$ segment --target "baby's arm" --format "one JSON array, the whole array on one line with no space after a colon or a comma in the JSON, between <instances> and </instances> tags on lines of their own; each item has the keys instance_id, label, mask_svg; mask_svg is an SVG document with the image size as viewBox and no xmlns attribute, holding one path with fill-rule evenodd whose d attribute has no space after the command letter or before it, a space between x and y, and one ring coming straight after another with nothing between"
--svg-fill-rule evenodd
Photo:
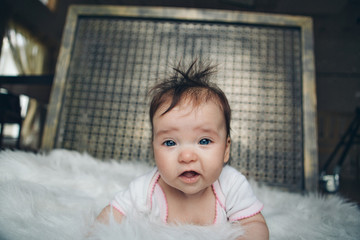
<instances>
[{"instance_id":1,"label":"baby's arm","mask_svg":"<svg viewBox=\"0 0 360 240\"><path fill-rule=\"evenodd\" d=\"M254 240L268 240L269 238L269 231L265 220L262 214L260 213L259 213L251 217L240 220L239 219L239 223L243 228L245 232L244 235L237 240L245 240L249 239Z\"/></svg>"},{"instance_id":2,"label":"baby's arm","mask_svg":"<svg viewBox=\"0 0 360 240\"><path fill-rule=\"evenodd\" d=\"M116 222L121 223L122 217L123 219L123 214L122 214L117 210L110 205L108 205L103 209L97 217L96 220L97 221L104 224L109 224L110 215L112 214Z\"/></svg>"}]
</instances>

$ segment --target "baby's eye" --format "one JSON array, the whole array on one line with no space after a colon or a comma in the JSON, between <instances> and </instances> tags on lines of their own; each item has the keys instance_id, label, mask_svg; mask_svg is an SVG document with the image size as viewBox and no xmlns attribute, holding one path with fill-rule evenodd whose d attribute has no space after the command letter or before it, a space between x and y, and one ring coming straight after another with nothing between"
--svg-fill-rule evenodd
<instances>
[{"instance_id":1,"label":"baby's eye","mask_svg":"<svg viewBox=\"0 0 360 240\"><path fill-rule=\"evenodd\" d=\"M171 147L169 146L174 146L177 144L172 140L168 140L163 143L165 146Z\"/></svg>"},{"instance_id":2,"label":"baby's eye","mask_svg":"<svg viewBox=\"0 0 360 240\"><path fill-rule=\"evenodd\" d=\"M200 145L207 145L211 143L211 140L204 138L205 139L201 139L199 142Z\"/></svg>"}]
</instances>

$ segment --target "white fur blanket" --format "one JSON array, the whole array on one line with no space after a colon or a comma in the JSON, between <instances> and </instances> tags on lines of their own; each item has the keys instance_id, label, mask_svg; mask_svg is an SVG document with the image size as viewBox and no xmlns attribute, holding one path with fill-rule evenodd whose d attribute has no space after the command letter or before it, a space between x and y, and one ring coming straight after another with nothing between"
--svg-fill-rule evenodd
<instances>
[{"instance_id":1,"label":"white fur blanket","mask_svg":"<svg viewBox=\"0 0 360 240\"><path fill-rule=\"evenodd\" d=\"M94 219L99 212L119 190L125 188L133 178L149 170L150 167L143 164L110 161L106 162L95 159L88 155L66 150L54 150L48 154L33 154L19 151L15 152L9 150L0 152L0 239L12 240L31 239L41 240L68 239L175 239L232 239L242 232L228 224L204 227L187 225L173 226L149 222L145 219L133 219L129 217L121 224L112 224L105 226L98 224L94 224ZM271 239L360 239L360 212L356 204L352 204L337 196L326 197L315 194L311 194L304 196L272 189L252 183L256 194L265 206L263 213L268 223Z\"/></svg>"}]
</instances>

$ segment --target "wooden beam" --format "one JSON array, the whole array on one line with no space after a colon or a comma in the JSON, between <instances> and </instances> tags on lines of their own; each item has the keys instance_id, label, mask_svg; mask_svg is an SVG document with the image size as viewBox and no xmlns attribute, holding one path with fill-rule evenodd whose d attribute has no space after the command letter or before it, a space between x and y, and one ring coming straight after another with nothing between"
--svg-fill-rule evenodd
<instances>
[{"instance_id":1,"label":"wooden beam","mask_svg":"<svg viewBox=\"0 0 360 240\"><path fill-rule=\"evenodd\" d=\"M40 1L36 0L1 0L9 7L7 9L11 19L20 24L27 29L37 38L48 47L56 48L60 45L62 30L56 24L56 17L54 13L50 9L43 5Z\"/></svg>"},{"instance_id":2,"label":"wooden beam","mask_svg":"<svg viewBox=\"0 0 360 240\"><path fill-rule=\"evenodd\" d=\"M0 76L0 88L6 89L10 92L17 95L23 94L35 99L45 104L49 102L49 98L50 96L53 79L54 75L46 75L34 76Z\"/></svg>"},{"instance_id":3,"label":"wooden beam","mask_svg":"<svg viewBox=\"0 0 360 240\"><path fill-rule=\"evenodd\" d=\"M0 0L0 35L0 55L1 57L2 43L3 42L2 39L4 38L6 26L9 19L9 6L4 0Z\"/></svg>"},{"instance_id":4,"label":"wooden beam","mask_svg":"<svg viewBox=\"0 0 360 240\"><path fill-rule=\"evenodd\" d=\"M49 85L51 86L53 81L54 75L28 75L24 76L20 75L21 76L0 76L0 86L4 84L18 84L37 85Z\"/></svg>"}]
</instances>

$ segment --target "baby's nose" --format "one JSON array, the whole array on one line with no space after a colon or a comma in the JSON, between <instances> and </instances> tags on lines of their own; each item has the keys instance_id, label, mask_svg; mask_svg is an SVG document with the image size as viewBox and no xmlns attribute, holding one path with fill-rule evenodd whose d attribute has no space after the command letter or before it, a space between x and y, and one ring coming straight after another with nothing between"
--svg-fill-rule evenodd
<instances>
[{"instance_id":1,"label":"baby's nose","mask_svg":"<svg viewBox=\"0 0 360 240\"><path fill-rule=\"evenodd\" d=\"M179 162L185 163L194 162L192 161L197 161L198 157L194 149L190 147L184 147L181 151L179 155Z\"/></svg>"}]
</instances>

